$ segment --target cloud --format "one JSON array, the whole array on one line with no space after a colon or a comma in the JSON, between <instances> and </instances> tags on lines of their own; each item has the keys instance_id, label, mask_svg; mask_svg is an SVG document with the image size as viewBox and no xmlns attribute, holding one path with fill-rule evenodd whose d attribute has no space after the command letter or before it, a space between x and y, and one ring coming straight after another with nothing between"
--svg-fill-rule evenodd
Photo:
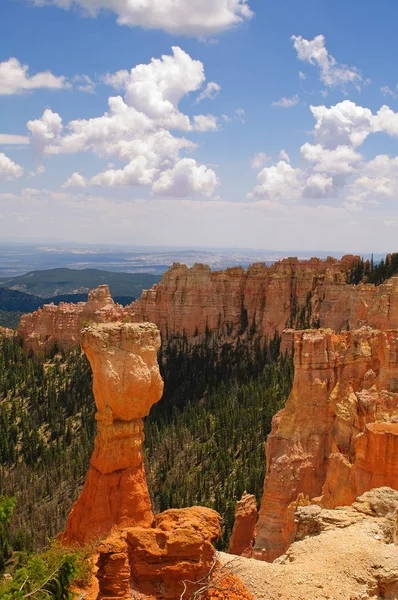
<instances>
[{"instance_id":1,"label":"cloud","mask_svg":"<svg viewBox=\"0 0 398 600\"><path fill-rule=\"evenodd\" d=\"M302 190L302 170L294 168L289 164L284 161L280 161L275 165L270 167L266 167L257 175L258 184L254 189L250 197L254 196L271 200L283 200L294 201L300 197Z\"/></svg>"},{"instance_id":2,"label":"cloud","mask_svg":"<svg viewBox=\"0 0 398 600\"><path fill-rule=\"evenodd\" d=\"M290 163L290 157L286 150L282 149L279 154L279 158L284 161Z\"/></svg>"},{"instance_id":3,"label":"cloud","mask_svg":"<svg viewBox=\"0 0 398 600\"><path fill-rule=\"evenodd\" d=\"M365 164L361 174L349 187L348 199L350 202L378 204L384 200L389 199L393 200L398 198L398 157L390 157L386 155L379 155Z\"/></svg>"},{"instance_id":4,"label":"cloud","mask_svg":"<svg viewBox=\"0 0 398 600\"><path fill-rule=\"evenodd\" d=\"M63 127L61 116L46 108L41 118L42 119L28 121L27 126L28 130L31 132L31 142L35 150L40 154L47 151L51 147L56 148L60 140Z\"/></svg>"},{"instance_id":5,"label":"cloud","mask_svg":"<svg viewBox=\"0 0 398 600\"><path fill-rule=\"evenodd\" d=\"M296 93L292 98L286 98L284 97L277 101L272 102L272 106L276 106L285 108L289 108L295 106L299 103L299 97Z\"/></svg>"},{"instance_id":6,"label":"cloud","mask_svg":"<svg viewBox=\"0 0 398 600\"><path fill-rule=\"evenodd\" d=\"M74 84L76 84L77 89L82 92L86 93L95 94L96 84L88 75L82 74L84 75L76 75L72 80Z\"/></svg>"},{"instance_id":7,"label":"cloud","mask_svg":"<svg viewBox=\"0 0 398 600\"><path fill-rule=\"evenodd\" d=\"M10 159L3 153L0 153L0 181L11 181L17 179L21 177L23 173L23 168L15 163Z\"/></svg>"},{"instance_id":8,"label":"cloud","mask_svg":"<svg viewBox=\"0 0 398 600\"><path fill-rule=\"evenodd\" d=\"M318 67L320 71L320 80L328 87L340 87L344 89L347 85L352 84L359 88L363 82L362 76L355 67L349 67L343 64L338 64L334 57L328 51L325 46L325 36L319 35L312 40L307 40L300 36L293 36L291 38L299 60L309 63Z\"/></svg>"},{"instance_id":9,"label":"cloud","mask_svg":"<svg viewBox=\"0 0 398 600\"><path fill-rule=\"evenodd\" d=\"M347 174L352 173L355 169L355 164L362 159L362 156L349 146L339 146L332 150L324 148L319 144L315 145L307 143L301 147L301 156L307 161L313 163L314 172L325 172L331 174Z\"/></svg>"},{"instance_id":10,"label":"cloud","mask_svg":"<svg viewBox=\"0 0 398 600\"><path fill-rule=\"evenodd\" d=\"M0 145L28 145L29 143L29 138L28 136L9 134L0 134Z\"/></svg>"},{"instance_id":11,"label":"cloud","mask_svg":"<svg viewBox=\"0 0 398 600\"><path fill-rule=\"evenodd\" d=\"M236 118L243 124L245 124L245 110L241 108L237 108L235 112Z\"/></svg>"},{"instance_id":12,"label":"cloud","mask_svg":"<svg viewBox=\"0 0 398 600\"><path fill-rule=\"evenodd\" d=\"M380 155L367 162L357 149L369 135L382 132L392 137L398 137L398 114L385 104L375 113L348 100L330 107L322 106L311 106L310 109L315 119L315 126L313 132L316 144L308 142L302 145L300 151L301 163L299 168L295 168L289 164L289 157L283 150L280 154L280 161L276 164L265 168L258 174L258 183L249 197L258 197L283 203L308 199L327 198L339 203L351 212L356 210L355 205L379 205L386 201L398 198L398 157L391 158L386 155Z\"/></svg>"},{"instance_id":13,"label":"cloud","mask_svg":"<svg viewBox=\"0 0 398 600\"><path fill-rule=\"evenodd\" d=\"M194 129L201 132L214 131L218 131L218 120L216 116L212 115L194 115Z\"/></svg>"},{"instance_id":14,"label":"cloud","mask_svg":"<svg viewBox=\"0 0 398 600\"><path fill-rule=\"evenodd\" d=\"M78 187L85 188L87 184L83 176L77 172L74 172L69 178L62 186L64 188L74 187Z\"/></svg>"},{"instance_id":15,"label":"cloud","mask_svg":"<svg viewBox=\"0 0 398 600\"><path fill-rule=\"evenodd\" d=\"M394 137L398 137L398 113L394 112L389 106L384 105L374 114L370 109L360 106L349 100L344 101L328 108L325 106L311 106L310 108L316 122L314 130L315 141L329 148L334 148L340 145L350 145L357 147L362 144L371 133L383 132Z\"/></svg>"},{"instance_id":16,"label":"cloud","mask_svg":"<svg viewBox=\"0 0 398 600\"><path fill-rule=\"evenodd\" d=\"M59 89L71 87L64 76L55 76L50 71L40 72L30 76L28 72L29 67L20 63L18 59L11 58L0 63L0 95L9 95L22 94L29 91L40 88L53 89Z\"/></svg>"},{"instance_id":17,"label":"cloud","mask_svg":"<svg viewBox=\"0 0 398 600\"><path fill-rule=\"evenodd\" d=\"M221 86L218 84L214 82L209 82L204 89L197 98L195 102L196 104L200 102L205 99L207 99L214 100L221 90Z\"/></svg>"},{"instance_id":18,"label":"cloud","mask_svg":"<svg viewBox=\"0 0 398 600\"><path fill-rule=\"evenodd\" d=\"M251 168L255 170L257 170L264 166L267 160L267 156L265 152L260 152L256 154L252 157L251 164Z\"/></svg>"},{"instance_id":19,"label":"cloud","mask_svg":"<svg viewBox=\"0 0 398 600\"><path fill-rule=\"evenodd\" d=\"M122 163L120 167L110 168L92 177L86 184L109 186L149 185L156 194L175 189L170 179L175 177L178 190L185 189L189 196L202 191L206 196L215 187L217 180L216 173L202 165L198 165L194 159L185 159L180 156L180 151L195 149L195 144L184 137L176 137L170 130L207 132L218 130L217 116L209 115L195 115L192 120L179 110L179 102L190 93L199 89L205 80L203 63L193 59L178 47L173 47L173 56L164 55L159 59L152 59L150 63L138 65L129 71L120 71L114 74L109 74L104 78L109 85L123 90L124 96L111 96L108 100L109 110L99 117L74 120L64 126L60 115L46 108L41 119L29 121L27 126L31 133L32 145L42 156L90 151L102 158Z\"/></svg>"},{"instance_id":20,"label":"cloud","mask_svg":"<svg viewBox=\"0 0 398 600\"><path fill-rule=\"evenodd\" d=\"M314 132L315 140L321 144L328 148L334 148L340 145L352 145L356 147L363 143L367 137L374 129L374 116L370 109L361 107L349 100L345 100L329 108L325 106L311 106L310 109L316 121Z\"/></svg>"},{"instance_id":21,"label":"cloud","mask_svg":"<svg viewBox=\"0 0 398 600\"><path fill-rule=\"evenodd\" d=\"M153 184L153 191L158 194L167 196L184 197L190 196L194 194L203 194L207 196L211 196L218 182L216 174L204 165L197 165L195 160L188 158L184 158L176 164L174 168L163 172L157 181Z\"/></svg>"},{"instance_id":22,"label":"cloud","mask_svg":"<svg viewBox=\"0 0 398 600\"><path fill-rule=\"evenodd\" d=\"M139 26L145 29L160 29L175 35L204 36L211 36L239 25L252 17L253 13L248 4L247 0L202 0L198 2L193 0L57 0L32 0L35 6L54 5L64 9L70 9L74 7L81 7L89 16L95 16L102 10L112 12L117 15L117 22L122 25Z\"/></svg>"},{"instance_id":23,"label":"cloud","mask_svg":"<svg viewBox=\"0 0 398 600\"><path fill-rule=\"evenodd\" d=\"M393 90L388 86L381 87L380 90L384 96L392 96L390 97L396 98L397 96L398 86L397 84L395 91Z\"/></svg>"},{"instance_id":24,"label":"cloud","mask_svg":"<svg viewBox=\"0 0 398 600\"><path fill-rule=\"evenodd\" d=\"M304 187L302 192L304 197L309 198L323 198L332 195L333 191L333 178L323 173L316 173L311 175L306 179Z\"/></svg>"}]
</instances>

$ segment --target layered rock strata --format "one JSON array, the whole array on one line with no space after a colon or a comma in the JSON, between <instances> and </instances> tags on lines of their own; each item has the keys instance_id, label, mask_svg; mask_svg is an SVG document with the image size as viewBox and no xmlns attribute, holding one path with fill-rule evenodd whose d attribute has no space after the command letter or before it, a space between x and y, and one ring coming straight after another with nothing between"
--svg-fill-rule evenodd
<instances>
[{"instance_id":1,"label":"layered rock strata","mask_svg":"<svg viewBox=\"0 0 398 600\"><path fill-rule=\"evenodd\" d=\"M347 273L359 257L347 256L340 261L335 259L300 261L296 259L285 259L268 267L263 263L254 264L245 271L241 266L223 271L211 271L210 267L198 264L191 268L175 263L164 275L161 281L150 290L144 290L140 299L125 308L113 303L108 288L101 286L91 293L88 303L48 305L30 315L23 316L18 331L22 337L26 348L34 351L47 350L56 342L63 347L79 345L81 324L88 320L103 322L125 319L137 322L147 321L157 324L164 340L173 335L187 335L191 340L215 330L227 336L246 335L248 331L264 336L271 336L277 331L280 335L286 327L300 329L313 325L332 328L337 331L356 328L366 324L381 329L398 327L398 277L393 277L380 286L368 284L350 285L346 283ZM291 349L290 339L286 338L283 349Z\"/></svg>"},{"instance_id":2,"label":"layered rock strata","mask_svg":"<svg viewBox=\"0 0 398 600\"><path fill-rule=\"evenodd\" d=\"M229 547L229 553L235 555L251 557L255 536L255 528L258 515L256 497L245 492L236 506L234 524Z\"/></svg>"},{"instance_id":3,"label":"layered rock strata","mask_svg":"<svg viewBox=\"0 0 398 600\"><path fill-rule=\"evenodd\" d=\"M25 349L30 350L36 353L50 350L56 343L59 347L68 348L76 346L80 344L81 329L84 324L90 322L113 322L120 321L128 315L128 310L113 302L108 285L101 285L89 293L87 302L71 303L61 303L57 306L53 304L46 305L34 312L22 316L18 329L18 333L22 338Z\"/></svg>"},{"instance_id":4,"label":"layered rock strata","mask_svg":"<svg viewBox=\"0 0 398 600\"><path fill-rule=\"evenodd\" d=\"M148 415L152 405L160 399L163 391L163 382L160 375L157 359L157 352L160 346L160 335L156 326L148 323L139 324L127 323L105 323L89 325L83 329L81 343L93 370L93 387L96 406L97 436L88 474L83 490L68 518L65 531L59 538L65 543L85 543L108 534L112 527L150 526L154 518L147 486L143 461L143 425L142 418Z\"/></svg>"},{"instance_id":5,"label":"layered rock strata","mask_svg":"<svg viewBox=\"0 0 398 600\"><path fill-rule=\"evenodd\" d=\"M294 258L285 259L270 266L260 263L250 266L246 271L241 267L230 268L223 271L211 271L209 266L197 264L190 268L181 264L174 264L162 278L161 282L153 286L151 290L144 290L141 299L132 304L136 319L153 321L158 325L164 337L176 334L185 334L190 338L197 334L201 335L207 332L224 328L236 334L248 327L262 335L273 335L275 331L282 332L288 325L292 317L294 322L301 308L311 304L311 318L316 316L319 301L324 295L324 288L331 285L339 289L345 285L347 271L359 257L347 256L340 261L332 258L323 261L315 258L308 261L300 261Z\"/></svg>"},{"instance_id":6,"label":"layered rock strata","mask_svg":"<svg viewBox=\"0 0 398 600\"><path fill-rule=\"evenodd\" d=\"M294 506L308 503L307 499L315 499L322 506L330 508L351 504L358 495L376 486L387 485L398 490L398 471L396 458L398 449L398 330L380 331L365 327L355 331L336 334L330 330L296 332L294 343L295 376L292 390L284 409L274 417L271 431L266 444L267 466L264 490L256 533L254 557L272 561L286 550L294 536Z\"/></svg>"},{"instance_id":7,"label":"layered rock strata","mask_svg":"<svg viewBox=\"0 0 398 600\"><path fill-rule=\"evenodd\" d=\"M98 564L99 598L130 598L140 594L161 600L193 599L195 593L204 600L223 598L231 600L250 600L251 598L239 580L228 572L221 573L216 564L215 551L212 542L221 535L220 516L211 509L199 507L182 509L172 509L157 515L151 528L139 527L128 528L120 532L113 532L110 537L100 544Z\"/></svg>"}]
</instances>

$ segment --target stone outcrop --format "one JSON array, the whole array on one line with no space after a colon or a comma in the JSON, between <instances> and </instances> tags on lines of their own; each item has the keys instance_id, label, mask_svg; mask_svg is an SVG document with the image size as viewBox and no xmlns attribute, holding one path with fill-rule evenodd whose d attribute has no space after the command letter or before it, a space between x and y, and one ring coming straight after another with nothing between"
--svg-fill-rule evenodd
<instances>
[{"instance_id":1,"label":"stone outcrop","mask_svg":"<svg viewBox=\"0 0 398 600\"><path fill-rule=\"evenodd\" d=\"M153 516L143 462L143 427L142 418L148 415L152 405L160 399L163 391L163 382L160 375L157 359L157 352L160 346L160 335L155 325L147 323L138 324L128 323L103 323L88 325L83 329L81 343L93 369L93 386L96 405L97 436L88 474L83 490L68 518L65 531L59 538L65 543L84 543L107 535L113 526L125 527L134 526L151 526Z\"/></svg>"},{"instance_id":2,"label":"stone outcrop","mask_svg":"<svg viewBox=\"0 0 398 600\"><path fill-rule=\"evenodd\" d=\"M294 346L295 374L293 387L284 409L274 417L271 431L266 444L267 467L264 491L256 532L256 541L253 556L272 561L286 550L294 536L294 510L297 505L308 503L308 499L313 499L322 506L330 508L351 504L358 495L376 486L387 485L398 490L397 452L398 448L398 330L380 331L365 327L355 331L336 334L330 330L296 331Z\"/></svg>"},{"instance_id":3,"label":"stone outcrop","mask_svg":"<svg viewBox=\"0 0 398 600\"><path fill-rule=\"evenodd\" d=\"M274 600L278 598L293 600L324 600L328 598L332 600L392 600L398 598L398 566L397 521L398 491L383 487L363 494L352 505L332 510L313 505L297 508L295 515L295 534L292 545L284 555L275 560L272 564L239 557L235 562L236 571L255 599ZM227 564L232 556L219 554L220 561Z\"/></svg>"},{"instance_id":4,"label":"stone outcrop","mask_svg":"<svg viewBox=\"0 0 398 600\"><path fill-rule=\"evenodd\" d=\"M221 535L221 519L217 512L207 508L194 507L185 509L171 509L156 516L152 527L134 527L115 532L100 544L98 564L99 598L130 598L136 594L142 594L158 600L177 600L185 592L184 598L189 599L193 593L207 583L209 590L207 596L203 593L200 597L207 600L219 598L216 593L211 594L211 582L217 581L217 587L224 588L227 582L231 591L237 591L238 595L228 594L220 597L235 600L250 600L251 597L237 578L225 573L219 576L216 565L215 552L212 542Z\"/></svg>"},{"instance_id":5,"label":"stone outcrop","mask_svg":"<svg viewBox=\"0 0 398 600\"><path fill-rule=\"evenodd\" d=\"M36 352L51 348L55 342L64 347L79 345L81 324L88 321L104 322L124 320L153 322L158 326L164 340L173 335L187 335L191 340L217 329L225 337L244 335L249 331L265 336L272 336L276 331L280 334L288 327L302 329L314 324L337 331L356 328L366 325L381 329L398 327L398 277L393 277L379 286L369 284L351 285L346 283L347 273L359 257L346 256L341 260L333 259L301 261L294 258L282 260L270 266L258 262L245 270L241 266L214 272L206 265L197 264L190 268L181 264L174 264L151 290L144 290L140 299L125 308L115 305L106 286L101 286L92 292L87 303L47 305L30 315L23 316L18 331L24 341L25 347ZM283 339L283 349L291 349L292 334Z\"/></svg>"},{"instance_id":6,"label":"stone outcrop","mask_svg":"<svg viewBox=\"0 0 398 600\"><path fill-rule=\"evenodd\" d=\"M181 264L174 264L162 278L161 282L153 286L151 290L144 290L141 299L132 304L136 319L154 321L159 327L163 336L185 333L188 337L223 328L236 333L247 327L255 329L259 334L272 335L276 331L282 332L288 324L295 309L298 317L298 307L302 308L311 303L313 316L317 312L319 299L323 298L325 286L331 285L344 286L347 271L359 257L347 256L340 261L330 258L324 261L315 258L308 261L300 261L294 258L285 259L270 266L260 263L254 264L245 271L242 267L229 268L224 271L211 271L209 266L197 264L190 268Z\"/></svg>"},{"instance_id":7,"label":"stone outcrop","mask_svg":"<svg viewBox=\"0 0 398 600\"><path fill-rule=\"evenodd\" d=\"M22 338L25 349L38 352L50 350L56 343L59 347L68 348L79 345L82 325L89 322L114 322L119 321L128 316L128 310L113 302L108 285L101 285L89 293L87 302L71 303L61 303L57 306L53 304L46 305L34 312L22 316L18 329L18 333Z\"/></svg>"},{"instance_id":8,"label":"stone outcrop","mask_svg":"<svg viewBox=\"0 0 398 600\"><path fill-rule=\"evenodd\" d=\"M237 503L235 511L235 519L229 547L229 553L235 555L251 557L255 536L255 530L258 513L257 510L257 504L255 496L248 494L245 492L239 502Z\"/></svg>"}]
</instances>

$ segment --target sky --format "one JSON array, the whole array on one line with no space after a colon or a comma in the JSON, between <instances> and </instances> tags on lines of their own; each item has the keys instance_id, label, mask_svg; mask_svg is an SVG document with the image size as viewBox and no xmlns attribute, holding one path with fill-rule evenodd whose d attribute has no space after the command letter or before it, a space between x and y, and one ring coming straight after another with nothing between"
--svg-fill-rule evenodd
<instances>
[{"instance_id":1,"label":"sky","mask_svg":"<svg viewBox=\"0 0 398 600\"><path fill-rule=\"evenodd\" d=\"M140 0L0 0L0 240L209 247L261 248L358 252L385 252L397 250L398 216L398 44L396 38L397 0Z\"/></svg>"}]
</instances>

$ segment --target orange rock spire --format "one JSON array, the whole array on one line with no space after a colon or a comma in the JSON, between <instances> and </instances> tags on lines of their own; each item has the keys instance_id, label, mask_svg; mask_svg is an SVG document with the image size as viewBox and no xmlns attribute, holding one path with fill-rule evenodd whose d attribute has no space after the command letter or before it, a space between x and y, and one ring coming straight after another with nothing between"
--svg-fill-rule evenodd
<instances>
[{"instance_id":1,"label":"orange rock spire","mask_svg":"<svg viewBox=\"0 0 398 600\"><path fill-rule=\"evenodd\" d=\"M142 418L148 415L152 405L160 399L163 391L163 382L160 375L157 359L157 351L160 346L160 334L155 325L147 323L138 324L128 323L103 323L86 326L82 333L82 346L92 366L94 395L97 408L96 416L98 431L88 474L84 488L69 516L65 531L60 537L64 543L84 543L108 534L114 524L121 527L136 526L150 526L154 520L144 471L142 445L144 439Z\"/></svg>"}]
</instances>

